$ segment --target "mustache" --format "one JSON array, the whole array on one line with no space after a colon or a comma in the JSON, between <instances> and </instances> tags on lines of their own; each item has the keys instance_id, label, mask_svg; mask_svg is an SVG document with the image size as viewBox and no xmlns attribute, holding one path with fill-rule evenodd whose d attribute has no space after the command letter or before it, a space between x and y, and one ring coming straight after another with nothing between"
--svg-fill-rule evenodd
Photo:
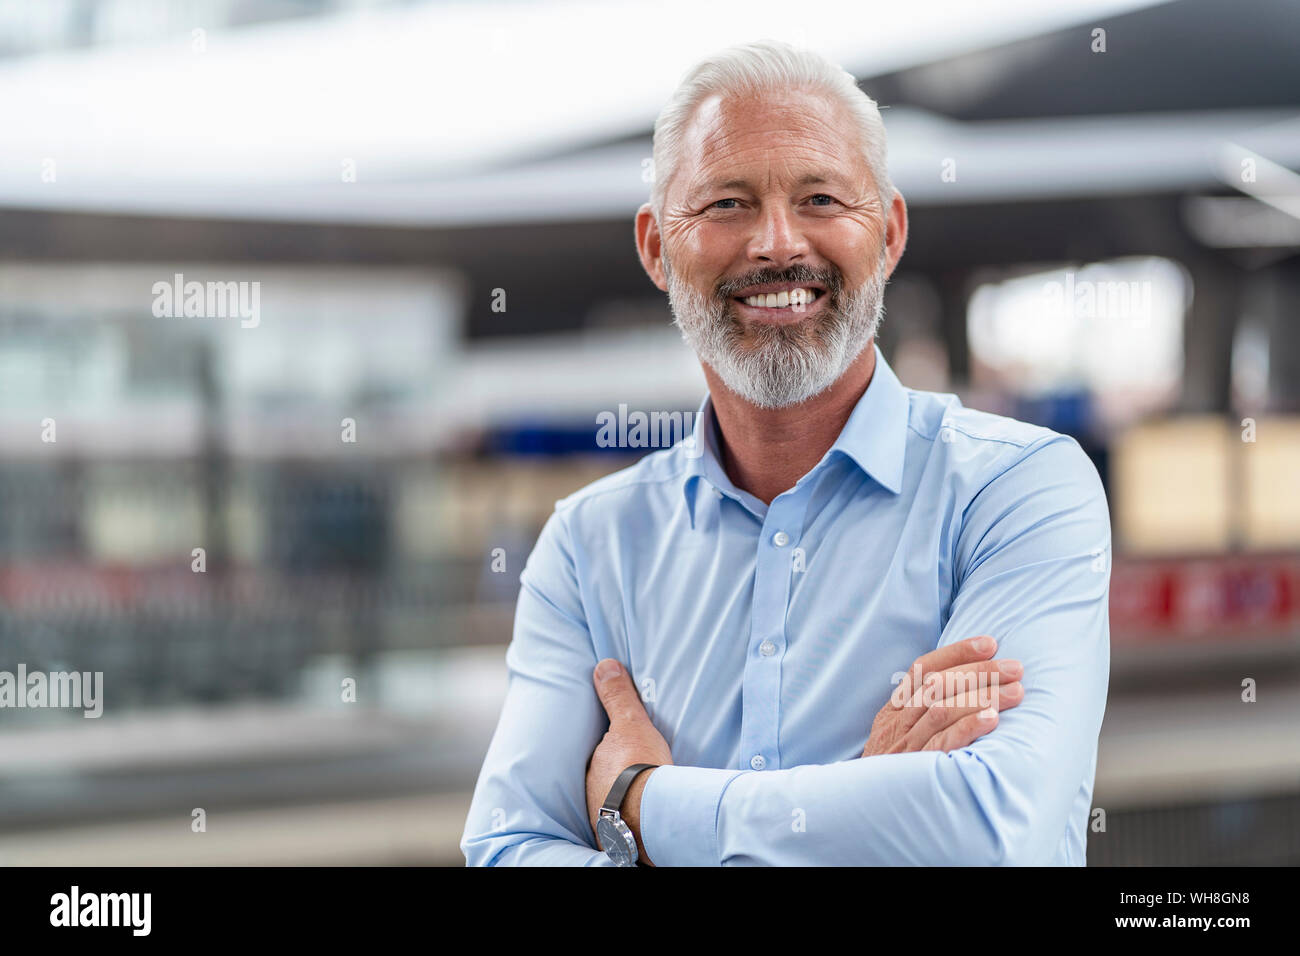
<instances>
[{"instance_id":1,"label":"mustache","mask_svg":"<svg viewBox=\"0 0 1300 956\"><path fill-rule=\"evenodd\" d=\"M736 277L719 282L715 289L715 295L724 300L734 297L742 290L754 285L773 283L814 283L824 286L832 301L837 301L843 288L843 278L838 269L818 269L804 265L795 265L784 269L764 268Z\"/></svg>"}]
</instances>

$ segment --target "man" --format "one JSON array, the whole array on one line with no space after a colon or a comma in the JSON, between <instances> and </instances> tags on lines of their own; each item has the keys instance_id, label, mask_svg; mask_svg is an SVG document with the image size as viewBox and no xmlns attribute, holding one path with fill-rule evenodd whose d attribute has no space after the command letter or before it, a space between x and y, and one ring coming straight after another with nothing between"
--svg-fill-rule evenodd
<instances>
[{"instance_id":1,"label":"man","mask_svg":"<svg viewBox=\"0 0 1300 956\"><path fill-rule=\"evenodd\" d=\"M1109 518L1097 472L1073 439L1024 423L965 409L955 397L904 389L874 345L884 286L902 256L907 234L906 206L888 180L880 114L847 73L807 52L768 42L741 47L704 62L689 74L656 123L653 199L636 214L636 242L646 273L669 296L676 322L700 358L709 389L690 441L657 453L558 502L522 574L506 702L476 789L461 846L470 864L681 865L758 864L1081 864L1108 676Z\"/></svg>"}]
</instances>

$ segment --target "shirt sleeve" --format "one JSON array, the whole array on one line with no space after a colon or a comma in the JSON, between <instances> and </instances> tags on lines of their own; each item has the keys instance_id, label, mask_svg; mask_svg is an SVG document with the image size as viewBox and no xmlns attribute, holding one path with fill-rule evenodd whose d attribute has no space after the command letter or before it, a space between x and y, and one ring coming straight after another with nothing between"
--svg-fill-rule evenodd
<instances>
[{"instance_id":1,"label":"shirt sleeve","mask_svg":"<svg viewBox=\"0 0 1300 956\"><path fill-rule=\"evenodd\" d=\"M522 573L512 641L507 649L508 686L504 706L477 783L460 846L468 865L548 865L605 866L614 864L597 846L588 820L585 788L587 763L609 723L590 679L597 660L585 617L562 511L555 511L548 520Z\"/></svg>"},{"instance_id":2,"label":"shirt sleeve","mask_svg":"<svg viewBox=\"0 0 1300 956\"><path fill-rule=\"evenodd\" d=\"M1013 463L981 488L967 507L955 547L955 595L939 646L987 633L998 639L997 657L1023 661L1025 695L1019 705L1001 712L998 726L969 746L952 752L911 752L770 771L730 770L665 766L650 774L641 803L641 838L655 865L1044 865L1056 858L1082 785L1090 787L1108 685L1110 526L1105 494L1094 466L1072 437L1053 435L1016 452Z\"/></svg>"}]
</instances>

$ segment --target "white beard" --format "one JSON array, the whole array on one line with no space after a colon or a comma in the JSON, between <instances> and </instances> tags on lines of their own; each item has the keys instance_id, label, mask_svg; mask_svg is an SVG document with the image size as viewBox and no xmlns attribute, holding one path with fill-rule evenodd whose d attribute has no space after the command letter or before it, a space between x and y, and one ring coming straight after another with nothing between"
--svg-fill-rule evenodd
<instances>
[{"instance_id":1,"label":"white beard","mask_svg":"<svg viewBox=\"0 0 1300 956\"><path fill-rule=\"evenodd\" d=\"M800 403L828 389L859 356L875 335L883 314L883 294L886 281L886 262L883 248L876 273L855 290L844 294L840 309L833 300L820 309L814 320L783 326L753 324L746 326L734 314L734 305L729 298L707 298L680 280L664 258L671 310L682 335L703 362L709 365L730 389L759 408L783 408Z\"/></svg>"}]
</instances>

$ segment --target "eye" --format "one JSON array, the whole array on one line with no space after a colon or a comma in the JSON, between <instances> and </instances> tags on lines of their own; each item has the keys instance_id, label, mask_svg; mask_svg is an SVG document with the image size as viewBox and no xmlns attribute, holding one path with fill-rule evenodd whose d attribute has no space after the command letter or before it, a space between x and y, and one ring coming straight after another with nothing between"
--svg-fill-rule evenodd
<instances>
[{"instance_id":1,"label":"eye","mask_svg":"<svg viewBox=\"0 0 1300 956\"><path fill-rule=\"evenodd\" d=\"M835 203L837 201L828 195L824 194L816 194L808 201L816 205L827 205ZM825 200L825 203L818 202L818 200Z\"/></svg>"},{"instance_id":2,"label":"eye","mask_svg":"<svg viewBox=\"0 0 1300 956\"><path fill-rule=\"evenodd\" d=\"M725 203L738 203L738 200L734 198L725 198L717 201L711 204L710 208L715 208L724 210L728 210L738 208L734 205L728 206L721 205Z\"/></svg>"}]
</instances>

